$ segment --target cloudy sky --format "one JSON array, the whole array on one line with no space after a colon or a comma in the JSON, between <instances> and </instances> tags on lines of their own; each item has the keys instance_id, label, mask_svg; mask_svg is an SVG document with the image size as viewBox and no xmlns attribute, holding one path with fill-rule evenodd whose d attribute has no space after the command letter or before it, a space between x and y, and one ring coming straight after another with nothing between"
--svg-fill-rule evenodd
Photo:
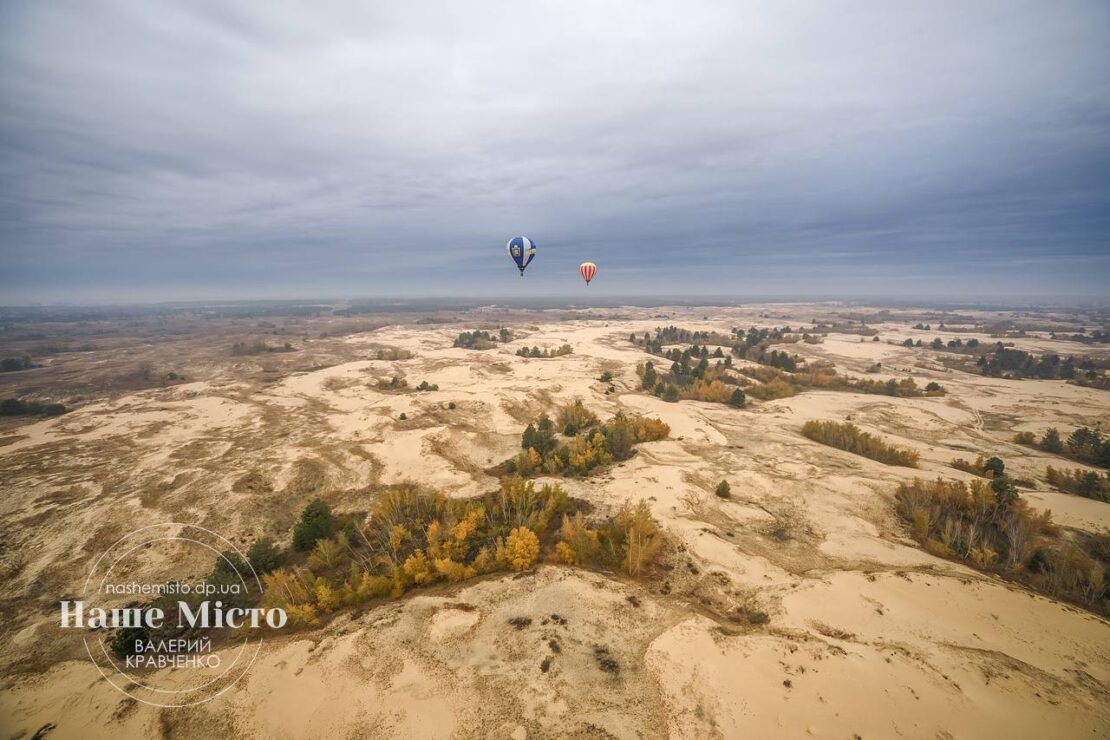
<instances>
[{"instance_id":1,"label":"cloudy sky","mask_svg":"<svg viewBox=\"0 0 1110 740\"><path fill-rule=\"evenodd\" d=\"M1110 3L1102 2L607 2L367 2L4 0L0 3L0 302L298 297L582 295L575 268L585 258L600 266L590 295L860 296L1033 299L1042 296L1110 297ZM535 239L541 251L522 281L504 252L505 240L521 232Z\"/></svg>"}]
</instances>

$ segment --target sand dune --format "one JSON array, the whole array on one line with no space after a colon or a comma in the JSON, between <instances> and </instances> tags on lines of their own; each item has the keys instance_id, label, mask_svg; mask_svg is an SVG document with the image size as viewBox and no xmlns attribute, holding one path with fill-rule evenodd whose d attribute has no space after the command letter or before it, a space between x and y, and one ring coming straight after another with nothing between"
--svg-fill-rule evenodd
<instances>
[{"instance_id":1,"label":"sand dune","mask_svg":"<svg viewBox=\"0 0 1110 740\"><path fill-rule=\"evenodd\" d=\"M605 317L523 324L515 341L482 353L450 347L459 327L394 326L343 338L356 359L263 382L226 376L89 403L60 418L23 425L0 451L5 627L0 633L0 730L25 738L52 723L51 737L683 737L1104 737L1110 734L1110 624L1093 614L924 552L909 538L890 506L895 486L916 476L968 478L948 465L954 457L999 454L1017 475L1037 480L1057 458L1011 443L1014 431L1110 423L1110 393L1052 381L1007 381L951 371L928 359L929 352L840 334L795 350L858 373L879 360L891 377L941 382L948 396L906 399L836 392L810 392L737 410L721 404L664 401L638 392L635 364L650 358L626 339L665 323L728 332L732 326L802 324L828 307L779 305L731 309L622 309L623 321ZM625 579L547 564L522 577L493 577L423 592L356 614L342 614L320 629L268 639L249 675L224 696L194 708L161 709L129 701L103 681L74 638L56 628L53 601L76 589L95 553L121 533L150 521L193 521L245 545L263 533L284 537L304 503L319 494L346 511L366 508L355 492L374 482L418 481L457 496L478 494L496 485L485 469L518 451L523 421L554 404L579 398L604 418L621 409L660 417L672 428L670 439L641 445L636 456L596 477L561 481L568 492L602 510L644 499L669 535L677 567L663 582ZM798 433L806 419L846 419L922 456L919 469L896 468L813 443ZM1022 494L1063 526L1091 532L1110 530L1110 505L1056 492L1043 485ZM568 343L574 354L549 360L515 357L518 347ZM892 321L880 326L884 338L948 336ZM766 624L745 624L726 618L737 607L767 613ZM371 360L380 345L412 350L412 360ZM405 392L382 390L376 382L398 374L409 382ZM1042 339L1055 351L1090 352L1086 345ZM711 490L721 478L731 481L733 498L721 501ZM270 485L245 489L235 483L252 471ZM601 669L599 650L617 662L618 673ZM412 390L422 379L439 386L434 392ZM612 371L614 393L596 378ZM508 623L517 616L533 620L521 630Z\"/></svg>"}]
</instances>

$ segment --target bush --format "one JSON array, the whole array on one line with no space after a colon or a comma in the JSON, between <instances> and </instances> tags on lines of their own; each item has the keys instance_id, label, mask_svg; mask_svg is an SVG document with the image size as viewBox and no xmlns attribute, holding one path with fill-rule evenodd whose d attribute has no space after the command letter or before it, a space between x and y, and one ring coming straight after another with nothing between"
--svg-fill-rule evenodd
<instances>
[{"instance_id":1,"label":"bush","mask_svg":"<svg viewBox=\"0 0 1110 740\"><path fill-rule=\"evenodd\" d=\"M578 399L571 403L567 403L560 406L556 413L556 424L563 429L568 425L573 425L578 429L585 429L599 425L599 419L594 413L585 407L582 400Z\"/></svg>"},{"instance_id":2,"label":"bush","mask_svg":"<svg viewBox=\"0 0 1110 740\"><path fill-rule=\"evenodd\" d=\"M803 435L814 441L876 460L885 464L912 467L916 467L920 454L916 451L900 449L886 444L876 437L861 430L852 423L841 423L830 421L807 421L802 428Z\"/></svg>"},{"instance_id":3,"label":"bush","mask_svg":"<svg viewBox=\"0 0 1110 740\"><path fill-rule=\"evenodd\" d=\"M377 384L378 389L383 390L402 390L407 388L408 384L405 378L398 376L393 376L388 379L383 378L379 380Z\"/></svg>"},{"instance_id":4,"label":"bush","mask_svg":"<svg viewBox=\"0 0 1110 740\"><path fill-rule=\"evenodd\" d=\"M404 421L408 419L407 415L405 412L401 412L398 418L400 421Z\"/></svg>"},{"instance_id":5,"label":"bush","mask_svg":"<svg viewBox=\"0 0 1110 740\"><path fill-rule=\"evenodd\" d=\"M729 404L736 408L744 408L746 405L746 397L744 391L738 388L732 391L732 393L729 399Z\"/></svg>"},{"instance_id":6,"label":"bush","mask_svg":"<svg viewBox=\"0 0 1110 740\"><path fill-rule=\"evenodd\" d=\"M730 485L726 480L722 480L717 486L715 490L716 496L726 499L731 497Z\"/></svg>"},{"instance_id":7,"label":"bush","mask_svg":"<svg viewBox=\"0 0 1110 740\"><path fill-rule=\"evenodd\" d=\"M295 550L305 552L313 549L319 539L331 537L335 529L335 521L331 513L330 508L323 500L315 499L306 506L302 513L300 520L294 527L293 544Z\"/></svg>"}]
</instances>

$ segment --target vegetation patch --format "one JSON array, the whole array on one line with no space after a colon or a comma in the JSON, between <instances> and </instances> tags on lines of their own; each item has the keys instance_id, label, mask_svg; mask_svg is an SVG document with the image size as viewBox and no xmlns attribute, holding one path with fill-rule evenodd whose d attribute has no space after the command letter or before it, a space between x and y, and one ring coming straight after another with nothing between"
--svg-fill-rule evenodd
<instances>
[{"instance_id":1,"label":"vegetation patch","mask_svg":"<svg viewBox=\"0 0 1110 740\"><path fill-rule=\"evenodd\" d=\"M1104 435L1100 430L1081 427L1075 430L1064 442L1056 428L1048 428L1038 441L1032 432L1021 432L1014 436L1014 442L1050 453L1055 454L1083 463L1110 469L1110 436Z\"/></svg>"},{"instance_id":2,"label":"vegetation patch","mask_svg":"<svg viewBox=\"0 0 1110 740\"><path fill-rule=\"evenodd\" d=\"M560 407L557 416L563 424L565 441L556 436L555 423L544 413L536 422L528 424L522 435L520 454L489 471L497 475L520 475L526 477L546 475L586 476L602 466L630 458L635 444L663 439L669 435L670 428L659 419L640 416L628 416L620 412L606 423L600 423L595 414L585 409L580 402Z\"/></svg>"},{"instance_id":3,"label":"vegetation patch","mask_svg":"<svg viewBox=\"0 0 1110 740\"><path fill-rule=\"evenodd\" d=\"M841 423L832 421L822 421L812 420L805 423L802 428L802 434L811 440L856 454L890 465L916 467L920 456L917 451L898 448L890 445L871 434L863 431L850 422Z\"/></svg>"},{"instance_id":4,"label":"vegetation patch","mask_svg":"<svg viewBox=\"0 0 1110 740\"><path fill-rule=\"evenodd\" d=\"M521 357L536 358L551 358L569 355L573 353L573 348L568 344L564 344L557 348L541 348L534 346L530 348L524 347L517 350L516 355Z\"/></svg>"},{"instance_id":5,"label":"vegetation patch","mask_svg":"<svg viewBox=\"0 0 1110 740\"><path fill-rule=\"evenodd\" d=\"M494 348L500 343L505 343L511 341L513 337L512 332L506 328L502 328L495 334L482 330L477 330L460 333L453 342L452 347L476 350L486 350Z\"/></svg>"},{"instance_id":6,"label":"vegetation patch","mask_svg":"<svg viewBox=\"0 0 1110 740\"><path fill-rule=\"evenodd\" d=\"M271 353L291 352L296 351L291 342L285 342L281 345L277 346L270 345L264 341L259 340L250 342L242 341L238 341L234 342L230 350L231 356L242 356L257 355Z\"/></svg>"},{"instance_id":7,"label":"vegetation patch","mask_svg":"<svg viewBox=\"0 0 1110 740\"><path fill-rule=\"evenodd\" d=\"M985 348L976 338L970 338L966 342L957 337L946 342L937 337L927 346L918 339L916 346L926 346L934 350L966 355L962 362L951 363L966 371L974 371L986 376L1013 379L1061 379L1076 384L1105 390L1110 388L1110 377L1106 373L1106 362L1087 357L1061 356L1055 353L1046 353L1040 356L1013 347L1012 343L997 342ZM908 338L903 344L911 347L915 343ZM976 357L972 366L971 357Z\"/></svg>"},{"instance_id":8,"label":"vegetation patch","mask_svg":"<svg viewBox=\"0 0 1110 740\"><path fill-rule=\"evenodd\" d=\"M734 327L730 335L713 332L695 332L672 326L657 329L654 336L649 332L640 337L631 334L630 340L647 351L671 361L670 368L664 371L649 361L637 368L642 388L668 401L687 399L727 403L737 407L745 406L746 394L763 401L789 397L810 389L856 392L902 397L943 396L946 392L939 384L931 383L922 390L912 378L883 381L849 378L838 374L830 362L818 362L807 365L801 357L783 350L769 349L772 344L821 341L815 333L793 333L790 327L770 329L751 328L746 332ZM733 367L732 356L758 363L756 367ZM693 341L690 347L664 349L667 345L687 341ZM750 384L749 378L760 383L742 390L736 386ZM729 355L725 355L722 346L729 346Z\"/></svg>"},{"instance_id":9,"label":"vegetation patch","mask_svg":"<svg viewBox=\"0 0 1110 740\"><path fill-rule=\"evenodd\" d=\"M266 605L285 608L295 626L315 624L321 615L376 599L397 598L409 590L439 582L457 583L493 572L523 572L544 561L614 571L637 577L656 558L662 546L662 533L646 505L626 505L591 528L583 513L584 503L569 499L559 485L536 486L520 477L504 479L498 490L472 499L454 499L410 485L395 486L385 490L365 517L350 519L342 527L319 500L309 505L295 534L294 547L304 552L303 528L310 525L318 536L303 562L264 575ZM518 629L525 629L531 619L509 620Z\"/></svg>"},{"instance_id":10,"label":"vegetation patch","mask_svg":"<svg viewBox=\"0 0 1110 740\"><path fill-rule=\"evenodd\" d=\"M14 398L0 399L0 416L34 416L45 417L61 415L69 411L64 404L53 402L44 402Z\"/></svg>"},{"instance_id":11,"label":"vegetation patch","mask_svg":"<svg viewBox=\"0 0 1110 740\"><path fill-rule=\"evenodd\" d=\"M1100 474L1094 471L1087 471L1079 469L1070 470L1056 469L1050 465L1046 470L1045 480L1051 485L1062 491L1084 497L1106 502L1110 502L1110 474Z\"/></svg>"},{"instance_id":12,"label":"vegetation patch","mask_svg":"<svg viewBox=\"0 0 1110 740\"><path fill-rule=\"evenodd\" d=\"M900 485L896 493L896 511L909 527L913 537L931 553L965 562L980 569L998 573L1022 582L1040 592L1076 603L1104 615L1110 612L1110 535L1088 536L1068 536L1052 523L1050 512L1035 513L1003 476L991 482L976 480L969 485L958 481L926 481L919 479Z\"/></svg>"}]
</instances>

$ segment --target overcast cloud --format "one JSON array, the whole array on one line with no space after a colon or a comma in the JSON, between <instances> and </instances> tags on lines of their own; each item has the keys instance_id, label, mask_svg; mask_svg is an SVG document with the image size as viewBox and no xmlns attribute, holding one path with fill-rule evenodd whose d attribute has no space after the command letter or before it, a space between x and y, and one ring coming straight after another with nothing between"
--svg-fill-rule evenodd
<instances>
[{"instance_id":1,"label":"overcast cloud","mask_svg":"<svg viewBox=\"0 0 1110 740\"><path fill-rule=\"evenodd\" d=\"M1107 298L1110 270L1110 8L1107 2L500 2L288 3L253 1L116 2L43 0L0 4L0 303L52 300L134 301L219 297L582 294L574 268L585 258L600 266L590 294L851 295L1022 298L1055 295ZM504 253L504 242L519 232L535 238L541 251L522 281Z\"/></svg>"}]
</instances>

